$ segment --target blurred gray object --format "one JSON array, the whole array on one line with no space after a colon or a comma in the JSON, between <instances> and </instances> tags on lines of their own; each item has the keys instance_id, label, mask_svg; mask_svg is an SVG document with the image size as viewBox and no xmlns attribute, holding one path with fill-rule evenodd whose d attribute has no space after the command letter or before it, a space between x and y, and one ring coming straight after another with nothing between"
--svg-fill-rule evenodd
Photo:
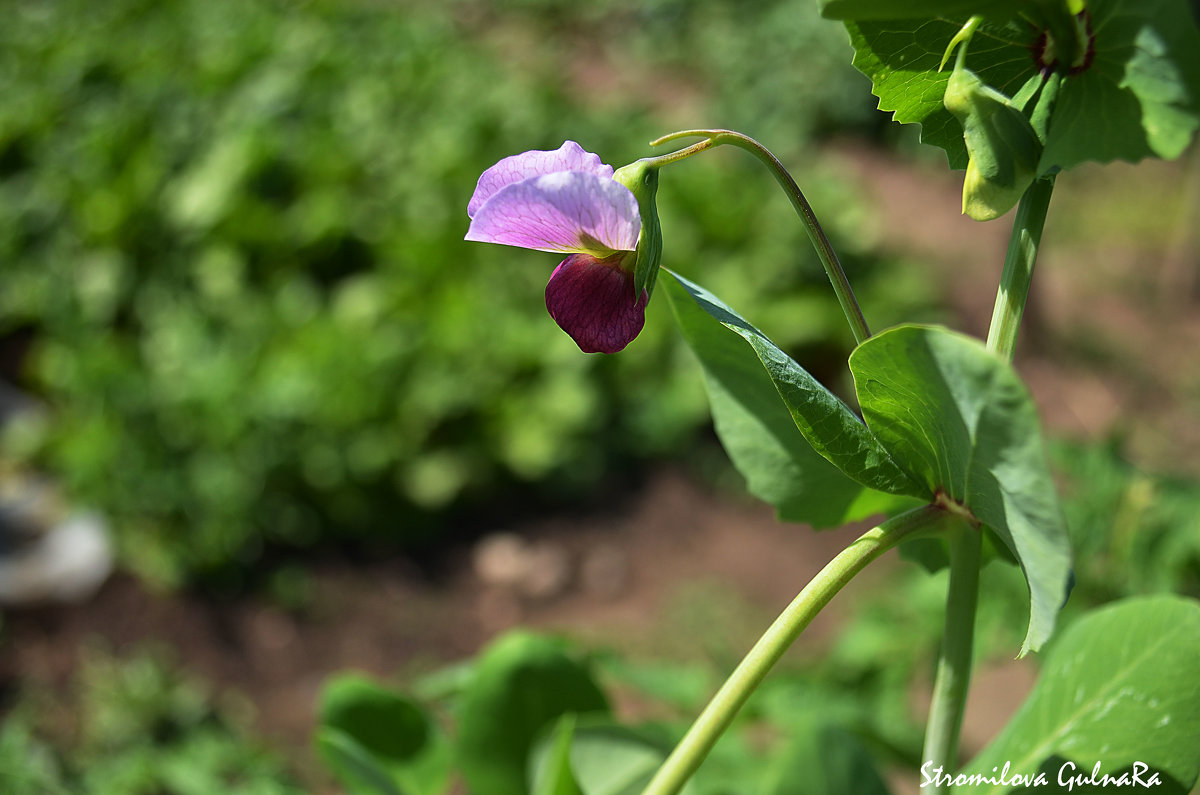
<instances>
[{"instance_id":1,"label":"blurred gray object","mask_svg":"<svg viewBox=\"0 0 1200 795\"><path fill-rule=\"evenodd\" d=\"M95 593L112 571L113 558L108 527L103 517L94 512L76 510L67 505L49 479L32 475L0 454L0 605L15 606L84 601ZM0 429L22 415L31 415L41 411L36 401L0 381Z\"/></svg>"}]
</instances>

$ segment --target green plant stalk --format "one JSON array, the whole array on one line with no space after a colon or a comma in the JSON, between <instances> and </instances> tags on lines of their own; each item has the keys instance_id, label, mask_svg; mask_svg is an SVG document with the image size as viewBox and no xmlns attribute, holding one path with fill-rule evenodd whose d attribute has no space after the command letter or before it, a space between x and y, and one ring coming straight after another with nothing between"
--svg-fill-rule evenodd
<instances>
[{"instance_id":1,"label":"green plant stalk","mask_svg":"<svg viewBox=\"0 0 1200 795\"><path fill-rule=\"evenodd\" d=\"M900 542L924 531L931 531L947 514L940 506L928 505L902 514L866 532L828 563L805 587L760 638L715 695L652 779L642 795L672 795L680 791L733 720L739 710L774 665L819 612L847 583L867 565Z\"/></svg>"},{"instance_id":2,"label":"green plant stalk","mask_svg":"<svg viewBox=\"0 0 1200 795\"><path fill-rule=\"evenodd\" d=\"M945 629L928 719L922 759L922 770L953 772L957 769L957 750L970 681L981 550L980 529L964 522L964 526L950 535L950 580L948 588ZM1010 361L1013 356L1054 182L1054 175L1035 180L1020 199L1004 264L987 341L988 349ZM935 786L933 792L947 791Z\"/></svg>"},{"instance_id":3,"label":"green plant stalk","mask_svg":"<svg viewBox=\"0 0 1200 795\"><path fill-rule=\"evenodd\" d=\"M960 518L949 536L950 560L950 579L948 588L944 638L936 675L924 742L922 770L939 780L941 773L949 773L957 769L958 744L971 675L981 553L981 529ZM930 792L949 792L950 788L935 783Z\"/></svg>"},{"instance_id":4,"label":"green plant stalk","mask_svg":"<svg viewBox=\"0 0 1200 795\"><path fill-rule=\"evenodd\" d=\"M652 147L683 137L704 136L705 140L676 152L646 160L656 165L663 165L680 160L700 151L724 144L736 146L750 152L766 166L787 195L800 218L811 242L825 270L857 343L861 344L872 335L836 253L810 205L796 182L781 162L765 146L753 139L738 132L727 130L689 130L672 133L650 142Z\"/></svg>"},{"instance_id":5,"label":"green plant stalk","mask_svg":"<svg viewBox=\"0 0 1200 795\"><path fill-rule=\"evenodd\" d=\"M1047 212L1055 181L1054 175L1050 175L1034 181L1026 191L1018 205L987 339L988 349L1012 360Z\"/></svg>"}]
</instances>

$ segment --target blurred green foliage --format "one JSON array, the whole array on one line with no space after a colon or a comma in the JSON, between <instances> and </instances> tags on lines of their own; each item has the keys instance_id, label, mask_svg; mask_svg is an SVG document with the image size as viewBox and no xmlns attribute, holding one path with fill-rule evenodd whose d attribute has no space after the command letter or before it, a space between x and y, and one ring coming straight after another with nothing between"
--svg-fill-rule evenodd
<instances>
[{"instance_id":1,"label":"blurred green foliage","mask_svg":"<svg viewBox=\"0 0 1200 795\"><path fill-rule=\"evenodd\" d=\"M1177 593L1200 599L1200 486L1194 481L1142 471L1126 460L1116 439L1102 444L1057 443L1051 447L1051 457L1061 478L1065 512L1074 548L1077 587L1071 601L1097 606L1126 596L1167 593Z\"/></svg>"},{"instance_id":2,"label":"blurred green foliage","mask_svg":"<svg viewBox=\"0 0 1200 795\"><path fill-rule=\"evenodd\" d=\"M291 782L282 762L248 740L240 727L214 706L211 694L160 656L145 650L123 659L92 649L86 657L68 695L28 690L0 726L0 790L9 795L66 795L117 792L138 795L299 795L304 791Z\"/></svg>"},{"instance_id":3,"label":"blurred green foliage","mask_svg":"<svg viewBox=\"0 0 1200 795\"><path fill-rule=\"evenodd\" d=\"M449 506L575 492L637 460L679 450L708 419L699 378L655 301L644 337L619 358L582 356L544 314L541 295L552 257L464 243L466 203L479 173L502 156L575 139L616 166L650 153L644 142L677 126L741 126L793 164L839 245L868 308L882 268L865 248L854 190L814 163L806 144L823 129L867 122L871 99L851 69L843 30L818 18L811 0L681 2L523 0L500 7L487 2L242 2L235 0L19 1L7 5L0 46L0 335L33 340L19 380L50 403L46 421L10 428L5 453L57 473L72 494L110 515L126 565L161 584L238 571L271 545L301 546L331 535L409 539L430 531ZM758 318L775 339L817 363L837 361L851 343L788 203L749 159L724 154L678 167L661 190L667 264L700 279ZM904 311L893 282L885 311Z\"/></svg>"}]
</instances>

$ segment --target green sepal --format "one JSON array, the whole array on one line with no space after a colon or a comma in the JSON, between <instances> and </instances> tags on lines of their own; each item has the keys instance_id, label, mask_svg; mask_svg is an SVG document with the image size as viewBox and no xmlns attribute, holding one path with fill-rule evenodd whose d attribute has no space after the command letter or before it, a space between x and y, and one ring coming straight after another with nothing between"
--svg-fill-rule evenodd
<instances>
[{"instance_id":1,"label":"green sepal","mask_svg":"<svg viewBox=\"0 0 1200 795\"><path fill-rule=\"evenodd\" d=\"M637 200L641 219L641 230L637 246L637 256L635 268L635 296L640 297L644 291L648 296L652 294L661 263L662 245L661 227L656 206L656 197L659 181L659 167L650 165L647 160L640 160L615 170L613 178L632 192Z\"/></svg>"},{"instance_id":2,"label":"green sepal","mask_svg":"<svg viewBox=\"0 0 1200 795\"><path fill-rule=\"evenodd\" d=\"M1009 211L1036 177L1042 144L1033 126L1017 106L1005 95L984 83L976 74L965 67L965 44L959 51L954 69L947 84L944 100L945 107L960 122L969 158L963 191L963 213L978 221L992 220Z\"/></svg>"}]
</instances>

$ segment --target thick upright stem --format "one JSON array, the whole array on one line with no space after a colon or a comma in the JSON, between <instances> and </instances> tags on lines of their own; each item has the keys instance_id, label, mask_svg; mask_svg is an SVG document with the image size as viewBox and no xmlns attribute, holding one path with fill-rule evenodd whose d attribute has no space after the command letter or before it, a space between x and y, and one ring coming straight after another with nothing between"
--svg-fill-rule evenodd
<instances>
[{"instance_id":1,"label":"thick upright stem","mask_svg":"<svg viewBox=\"0 0 1200 795\"><path fill-rule=\"evenodd\" d=\"M1031 278L1054 185L1054 176L1050 175L1034 181L1019 202L1007 252L988 336L987 347L1011 360L1014 352L1019 329L1030 286Z\"/></svg>"},{"instance_id":2,"label":"thick upright stem","mask_svg":"<svg viewBox=\"0 0 1200 795\"><path fill-rule=\"evenodd\" d=\"M965 522L950 535L950 580L948 588L945 630L928 720L923 754L922 781L935 780L933 792L949 791L937 785L939 774L952 774L957 768L957 749L970 680L981 549L980 529ZM1012 360L1055 178L1049 176L1037 180L1028 188L1019 203L1004 265L986 347L1007 359Z\"/></svg>"},{"instance_id":3,"label":"thick upright stem","mask_svg":"<svg viewBox=\"0 0 1200 795\"><path fill-rule=\"evenodd\" d=\"M650 145L657 145L683 137L705 136L705 140L677 152L649 159L652 163L665 165L709 148L724 144L736 146L750 152L766 166L787 195L803 224L807 234L825 270L857 343L861 343L872 336L867 323L836 253L810 205L796 182L781 162L762 144L743 134L727 130L690 130L673 133L653 141Z\"/></svg>"},{"instance_id":4,"label":"thick upright stem","mask_svg":"<svg viewBox=\"0 0 1200 795\"><path fill-rule=\"evenodd\" d=\"M958 525L949 536L950 554L950 579L946 604L945 631L933 692L923 751L922 781L931 776L937 783L943 773L950 773L957 769L957 750L970 680L980 564L981 530L960 519ZM935 783L931 792L950 792L949 788Z\"/></svg>"},{"instance_id":5,"label":"thick upright stem","mask_svg":"<svg viewBox=\"0 0 1200 795\"><path fill-rule=\"evenodd\" d=\"M901 541L931 528L943 520L946 514L940 507L930 505L902 514L867 532L840 553L807 585L761 637L719 690L653 778L642 795L672 795L679 792L732 721L741 707L774 665L823 607L865 566Z\"/></svg>"}]
</instances>

